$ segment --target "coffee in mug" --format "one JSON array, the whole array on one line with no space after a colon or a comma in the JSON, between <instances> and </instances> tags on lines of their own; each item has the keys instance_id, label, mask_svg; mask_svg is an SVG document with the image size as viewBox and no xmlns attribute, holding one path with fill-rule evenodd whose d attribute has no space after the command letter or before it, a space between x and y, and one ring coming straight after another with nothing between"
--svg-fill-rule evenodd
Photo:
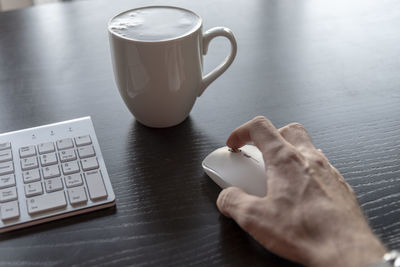
<instances>
[{"instance_id":1,"label":"coffee in mug","mask_svg":"<svg viewBox=\"0 0 400 267\"><path fill-rule=\"evenodd\" d=\"M189 114L197 97L201 95L210 83L223 73L230 65L235 57L237 48L235 39L232 32L227 28L221 27L213 28L204 33L202 31L202 19L196 14L183 8L164 6L153 6L129 10L115 16L109 21L108 28L113 66L115 78L119 91L127 107L139 122L150 127L167 127L176 125L183 121ZM210 41L217 36L224 36L231 42L231 52L218 67L203 77L203 65L202 55L205 55Z\"/></svg>"},{"instance_id":2,"label":"coffee in mug","mask_svg":"<svg viewBox=\"0 0 400 267\"><path fill-rule=\"evenodd\" d=\"M202 23L199 17L193 13L181 9L160 7L153 7L151 8L141 9L123 13L119 15L110 21L109 27L111 31L123 37L139 41L163 41L176 38L177 37L182 36L192 31Z\"/></svg>"}]
</instances>

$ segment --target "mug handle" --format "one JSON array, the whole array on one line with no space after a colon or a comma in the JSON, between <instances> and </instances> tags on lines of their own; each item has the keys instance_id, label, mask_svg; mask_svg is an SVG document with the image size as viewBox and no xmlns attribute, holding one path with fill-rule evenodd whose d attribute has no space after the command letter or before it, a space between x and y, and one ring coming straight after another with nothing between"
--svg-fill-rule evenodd
<instances>
[{"instance_id":1,"label":"mug handle","mask_svg":"<svg viewBox=\"0 0 400 267\"><path fill-rule=\"evenodd\" d=\"M207 87L217 78L226 71L233 61L236 55L237 51L237 44L234 36L232 31L228 28L224 27L217 27L210 29L203 34L203 52L202 50L203 56L207 54L210 41L214 38L218 36L222 36L227 38L230 42L231 46L231 50L229 55L224 59L224 61L213 70L203 77L201 87L198 96L201 96Z\"/></svg>"}]
</instances>

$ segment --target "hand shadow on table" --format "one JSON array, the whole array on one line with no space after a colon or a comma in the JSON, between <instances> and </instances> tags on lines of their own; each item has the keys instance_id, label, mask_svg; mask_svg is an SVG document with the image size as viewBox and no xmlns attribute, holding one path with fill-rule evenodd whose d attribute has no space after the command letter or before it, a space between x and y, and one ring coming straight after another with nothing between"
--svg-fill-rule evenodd
<instances>
[{"instance_id":1,"label":"hand shadow on table","mask_svg":"<svg viewBox=\"0 0 400 267\"><path fill-rule=\"evenodd\" d=\"M139 214L133 219L149 225L144 231L150 231L158 236L156 242L167 243L171 251L175 248L182 248L182 242L186 250L181 257L196 258L196 253L209 253L217 255L216 262L233 266L264 266L267 262L269 266L296 266L267 251L239 227L233 220L226 218L220 214L215 205L220 189L204 172L201 166L202 161L206 155L223 144L207 135L206 129L199 129L190 117L178 126L162 129L148 128L135 121L132 125L129 152L133 157L135 169L138 174L133 179L132 184L139 188L133 189L135 194L139 196L142 207L136 207L135 211ZM204 247L208 243L213 245Z\"/></svg>"}]
</instances>

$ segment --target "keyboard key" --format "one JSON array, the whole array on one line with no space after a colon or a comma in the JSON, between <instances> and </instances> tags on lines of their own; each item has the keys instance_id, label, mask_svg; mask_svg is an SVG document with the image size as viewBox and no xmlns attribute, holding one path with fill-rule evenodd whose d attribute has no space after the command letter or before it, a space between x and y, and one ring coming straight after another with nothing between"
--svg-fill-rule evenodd
<instances>
[{"instance_id":1,"label":"keyboard key","mask_svg":"<svg viewBox=\"0 0 400 267\"><path fill-rule=\"evenodd\" d=\"M27 199L27 205L28 213L32 215L38 213L56 209L65 208L67 204L65 196L64 191L58 191L56 192L37 196Z\"/></svg>"},{"instance_id":2,"label":"keyboard key","mask_svg":"<svg viewBox=\"0 0 400 267\"><path fill-rule=\"evenodd\" d=\"M78 154L81 159L95 156L95 152L93 146L85 146L83 147L79 147L77 151L78 151Z\"/></svg>"},{"instance_id":3,"label":"keyboard key","mask_svg":"<svg viewBox=\"0 0 400 267\"><path fill-rule=\"evenodd\" d=\"M68 190L68 194L70 203L73 205L85 203L87 202L87 198L86 193L84 187L77 187L69 189Z\"/></svg>"},{"instance_id":4,"label":"keyboard key","mask_svg":"<svg viewBox=\"0 0 400 267\"><path fill-rule=\"evenodd\" d=\"M90 158L82 159L81 161L82 169L85 171L87 171L99 168L99 165L96 157L92 157L94 158Z\"/></svg>"},{"instance_id":5,"label":"keyboard key","mask_svg":"<svg viewBox=\"0 0 400 267\"><path fill-rule=\"evenodd\" d=\"M11 142L4 142L0 143L0 150L9 149L11 148Z\"/></svg>"},{"instance_id":6,"label":"keyboard key","mask_svg":"<svg viewBox=\"0 0 400 267\"><path fill-rule=\"evenodd\" d=\"M11 161L12 159L12 153L11 149L6 149L8 150L4 150L0 151L0 162Z\"/></svg>"},{"instance_id":7,"label":"keyboard key","mask_svg":"<svg viewBox=\"0 0 400 267\"><path fill-rule=\"evenodd\" d=\"M59 152L60 160L62 162L66 162L74 160L78 159L77 158L75 152L72 148L71 150L64 150Z\"/></svg>"},{"instance_id":8,"label":"keyboard key","mask_svg":"<svg viewBox=\"0 0 400 267\"><path fill-rule=\"evenodd\" d=\"M9 187L11 188L1 189L0 192L0 202L2 203L12 201L17 199L17 194L16 187Z\"/></svg>"},{"instance_id":9,"label":"keyboard key","mask_svg":"<svg viewBox=\"0 0 400 267\"><path fill-rule=\"evenodd\" d=\"M75 161L70 162L62 163L62 168L64 176L65 175L76 173L80 171L80 169L78 163Z\"/></svg>"},{"instance_id":10,"label":"keyboard key","mask_svg":"<svg viewBox=\"0 0 400 267\"><path fill-rule=\"evenodd\" d=\"M19 210L18 201L13 201L1 205L1 219L4 221L8 220L13 219L19 218L20 215Z\"/></svg>"},{"instance_id":11,"label":"keyboard key","mask_svg":"<svg viewBox=\"0 0 400 267\"><path fill-rule=\"evenodd\" d=\"M29 183L37 181L39 181L41 177L40 178L40 174L39 169L35 169L31 170L22 172L22 176L23 176L24 183Z\"/></svg>"},{"instance_id":12,"label":"keyboard key","mask_svg":"<svg viewBox=\"0 0 400 267\"><path fill-rule=\"evenodd\" d=\"M59 177L61 175L60 172L58 165L53 165L49 166L42 168L43 176L46 179L55 177Z\"/></svg>"},{"instance_id":13,"label":"keyboard key","mask_svg":"<svg viewBox=\"0 0 400 267\"><path fill-rule=\"evenodd\" d=\"M47 143L42 143L38 145L39 154L43 154L52 152L56 152L55 151L54 143L52 142L45 142Z\"/></svg>"},{"instance_id":14,"label":"keyboard key","mask_svg":"<svg viewBox=\"0 0 400 267\"><path fill-rule=\"evenodd\" d=\"M36 155L36 150L35 146L32 145L30 146L21 147L19 150L20 156L22 158L34 156Z\"/></svg>"},{"instance_id":15,"label":"keyboard key","mask_svg":"<svg viewBox=\"0 0 400 267\"><path fill-rule=\"evenodd\" d=\"M92 144L92 143L91 139L89 135L87 135L83 136L75 137L75 140L76 146L83 146L87 145Z\"/></svg>"},{"instance_id":16,"label":"keyboard key","mask_svg":"<svg viewBox=\"0 0 400 267\"><path fill-rule=\"evenodd\" d=\"M105 198L108 196L104 184L101 172L99 170L95 170L95 171L86 172L85 174L86 182L88 188L90 199L94 201L100 199Z\"/></svg>"},{"instance_id":17,"label":"keyboard key","mask_svg":"<svg viewBox=\"0 0 400 267\"><path fill-rule=\"evenodd\" d=\"M68 175L64 176L65 180L65 183L68 188L69 188L82 185L83 183L80 172L76 174Z\"/></svg>"},{"instance_id":18,"label":"keyboard key","mask_svg":"<svg viewBox=\"0 0 400 267\"><path fill-rule=\"evenodd\" d=\"M50 153L46 154L40 155L40 162L42 166L46 166L53 165L57 163L58 163L58 161L55 153Z\"/></svg>"},{"instance_id":19,"label":"keyboard key","mask_svg":"<svg viewBox=\"0 0 400 267\"><path fill-rule=\"evenodd\" d=\"M11 161L7 162L0 163L0 175L2 175L14 173L14 169L13 162Z\"/></svg>"},{"instance_id":20,"label":"keyboard key","mask_svg":"<svg viewBox=\"0 0 400 267\"><path fill-rule=\"evenodd\" d=\"M43 194L43 190L41 182L33 182L35 183L26 184L25 187L25 195L28 197L30 197Z\"/></svg>"},{"instance_id":21,"label":"keyboard key","mask_svg":"<svg viewBox=\"0 0 400 267\"><path fill-rule=\"evenodd\" d=\"M74 147L73 142L71 138L67 138L63 139L57 141L57 146L59 150L62 150L72 148Z\"/></svg>"},{"instance_id":22,"label":"keyboard key","mask_svg":"<svg viewBox=\"0 0 400 267\"><path fill-rule=\"evenodd\" d=\"M38 162L36 157L27 157L29 158L24 158L20 160L21 164L21 167L23 171L29 170L31 169L38 168Z\"/></svg>"},{"instance_id":23,"label":"keyboard key","mask_svg":"<svg viewBox=\"0 0 400 267\"><path fill-rule=\"evenodd\" d=\"M61 178L51 178L53 179L48 179L44 182L45 184L46 192L50 193L51 192L57 191L63 189L63 184Z\"/></svg>"},{"instance_id":24,"label":"keyboard key","mask_svg":"<svg viewBox=\"0 0 400 267\"><path fill-rule=\"evenodd\" d=\"M0 189L2 188L6 188L11 186L15 186L15 178L14 174L7 174L9 175L0 176Z\"/></svg>"}]
</instances>

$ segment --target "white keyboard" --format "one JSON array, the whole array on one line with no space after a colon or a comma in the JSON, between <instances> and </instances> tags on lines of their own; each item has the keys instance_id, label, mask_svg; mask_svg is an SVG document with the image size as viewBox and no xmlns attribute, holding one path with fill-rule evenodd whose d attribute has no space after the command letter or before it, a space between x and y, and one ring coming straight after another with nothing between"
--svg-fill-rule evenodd
<instances>
[{"instance_id":1,"label":"white keyboard","mask_svg":"<svg viewBox=\"0 0 400 267\"><path fill-rule=\"evenodd\" d=\"M0 233L41 223L109 207L115 205L115 197L90 117L76 119L2 134L0 135Z\"/></svg>"}]
</instances>

